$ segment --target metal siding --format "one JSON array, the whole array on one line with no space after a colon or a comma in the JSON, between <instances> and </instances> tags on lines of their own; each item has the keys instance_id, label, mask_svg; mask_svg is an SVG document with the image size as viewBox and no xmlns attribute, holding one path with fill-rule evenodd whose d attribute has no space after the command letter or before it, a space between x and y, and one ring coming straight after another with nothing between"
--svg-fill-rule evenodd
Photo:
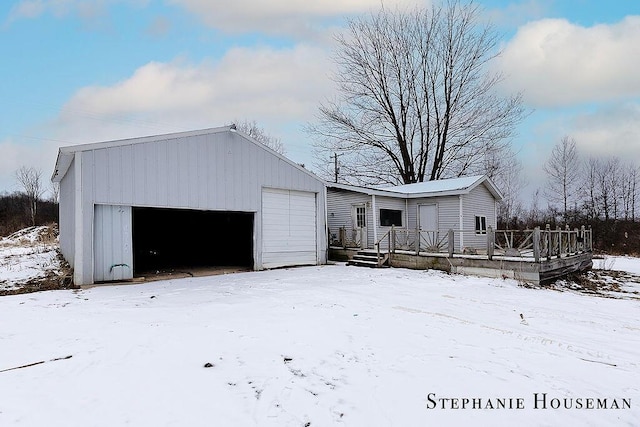
<instances>
[{"instance_id":1,"label":"metal siding","mask_svg":"<svg viewBox=\"0 0 640 427\"><path fill-rule=\"evenodd\" d=\"M339 228L344 227L348 236L352 234L353 229L352 206L359 204L365 204L371 200L371 197L365 194L354 192L329 188L327 191L328 223L329 233L337 239L339 235ZM371 220L370 207L367 211L367 238L373 240L372 227L369 226Z\"/></svg>"},{"instance_id":2,"label":"metal siding","mask_svg":"<svg viewBox=\"0 0 640 427\"><path fill-rule=\"evenodd\" d=\"M486 249L486 235L477 235L471 232L475 230L475 216L485 216L487 227L491 226L495 228L496 221L495 214L495 199L488 189L483 184L476 187L469 193L463 196L463 205L464 229L470 231L465 236L464 245L481 249Z\"/></svg>"},{"instance_id":3,"label":"metal siding","mask_svg":"<svg viewBox=\"0 0 640 427\"><path fill-rule=\"evenodd\" d=\"M109 182L108 177L109 164L108 159L108 153L106 149L93 151L93 154L96 164L106 166L96 168L95 175L95 185L94 189L96 200L109 200L108 191Z\"/></svg>"},{"instance_id":4,"label":"metal siding","mask_svg":"<svg viewBox=\"0 0 640 427\"><path fill-rule=\"evenodd\" d=\"M264 189L262 196L262 267L270 268L294 265L316 264L318 256L317 251L317 223L316 194L295 191L272 189Z\"/></svg>"},{"instance_id":5,"label":"metal siding","mask_svg":"<svg viewBox=\"0 0 640 427\"><path fill-rule=\"evenodd\" d=\"M95 165L95 161L94 152L81 152L81 170L75 172L80 174L81 189L81 196L78 202L81 206L80 218L81 224L75 224L80 231L80 235L78 237L81 242L81 246L75 248L76 254L82 250L81 264L80 269L81 275L78 279L80 283L75 284L89 284L93 283L93 223L96 179L94 175ZM79 260L75 259L74 269Z\"/></svg>"},{"instance_id":6,"label":"metal siding","mask_svg":"<svg viewBox=\"0 0 640 427\"><path fill-rule=\"evenodd\" d=\"M407 207L407 211L408 217L407 228L414 230L417 229L418 223L417 217L418 211L418 202L414 199L406 201Z\"/></svg>"},{"instance_id":7,"label":"metal siding","mask_svg":"<svg viewBox=\"0 0 640 427\"><path fill-rule=\"evenodd\" d=\"M132 204L134 196L134 191L133 148L130 146L124 146L119 149L121 153L121 172L117 178L122 181L122 190L120 202L124 204ZM111 200L116 201L116 198Z\"/></svg>"},{"instance_id":8,"label":"metal siding","mask_svg":"<svg viewBox=\"0 0 640 427\"><path fill-rule=\"evenodd\" d=\"M176 181L177 192L172 194L169 202L169 206L189 207L189 154L185 148L189 145L183 140L179 140L177 143L177 155L175 164L171 166L177 169L177 183Z\"/></svg>"},{"instance_id":9,"label":"metal siding","mask_svg":"<svg viewBox=\"0 0 640 427\"><path fill-rule=\"evenodd\" d=\"M69 264L73 266L74 260L75 230L76 232L75 221L75 161L72 161L67 172L60 182L59 201L59 231L60 251Z\"/></svg>"},{"instance_id":10,"label":"metal siding","mask_svg":"<svg viewBox=\"0 0 640 427\"><path fill-rule=\"evenodd\" d=\"M133 162L132 166L133 178L133 204L146 204L145 171L145 146L142 144L132 146L133 156L132 154ZM109 201L109 202L116 203L119 201Z\"/></svg>"},{"instance_id":11,"label":"metal siding","mask_svg":"<svg viewBox=\"0 0 640 427\"><path fill-rule=\"evenodd\" d=\"M410 199L408 203L409 209L409 227L412 229L416 229L418 225L418 206L424 204L438 204L438 222L439 230L444 231L448 231L449 229L458 230L460 229L459 222L459 202L457 196L447 196L445 197L434 197L414 199Z\"/></svg>"},{"instance_id":12,"label":"metal siding","mask_svg":"<svg viewBox=\"0 0 640 427\"><path fill-rule=\"evenodd\" d=\"M94 282L132 279L133 275L132 230L131 206L126 206L95 205L94 218Z\"/></svg>"},{"instance_id":13,"label":"metal siding","mask_svg":"<svg viewBox=\"0 0 640 427\"><path fill-rule=\"evenodd\" d=\"M121 167L121 157L120 159L121 149L116 150L110 150L106 151L108 164L107 173L107 199L122 199L122 191L121 187L123 181L121 177L122 172Z\"/></svg>"},{"instance_id":14,"label":"metal siding","mask_svg":"<svg viewBox=\"0 0 640 427\"><path fill-rule=\"evenodd\" d=\"M246 160L243 156L243 152L242 148L246 145L237 141L231 141L230 143L233 147L233 153L230 162L236 166L232 169L233 173L231 176L234 184L233 201L232 205L235 210L242 210L245 208L243 196L244 191L254 179L253 172L247 170L244 162Z\"/></svg>"},{"instance_id":15,"label":"metal siding","mask_svg":"<svg viewBox=\"0 0 640 427\"><path fill-rule=\"evenodd\" d=\"M258 148L254 146L249 146L248 160L245 164L249 167L247 173L253 174L255 182L263 182L258 175ZM249 191L247 199L245 202L245 208L249 210L251 209L251 205L250 200L259 200L261 196L261 188L257 185L249 185Z\"/></svg>"},{"instance_id":16,"label":"metal siding","mask_svg":"<svg viewBox=\"0 0 640 427\"><path fill-rule=\"evenodd\" d=\"M169 175L169 167L168 156L169 144L157 144L157 161L155 171L155 182L154 184L157 188L157 193L156 206L168 206Z\"/></svg>"},{"instance_id":17,"label":"metal siding","mask_svg":"<svg viewBox=\"0 0 640 427\"><path fill-rule=\"evenodd\" d=\"M199 138L193 149L197 151L197 176L195 184L197 189L198 199L197 206L202 209L206 209L208 202L208 180L206 179L208 170L207 159L206 155L208 146L207 142L205 138Z\"/></svg>"},{"instance_id":18,"label":"metal siding","mask_svg":"<svg viewBox=\"0 0 640 427\"><path fill-rule=\"evenodd\" d=\"M71 259L82 250L82 267L78 276L78 284L93 283L93 204L114 205L171 207L197 209L257 212L257 217L261 216L262 187L279 187L292 190L310 192L324 196L316 201L316 214L317 232L315 238L317 260L326 260L326 240L324 183L276 156L271 152L232 132L195 136L187 136L127 145L105 146L92 150L78 151L77 155L82 156L81 178L75 180L82 183L78 198L83 207L76 217L74 201L66 196L69 201L61 206L61 242ZM256 268L261 268L261 234L254 235ZM72 170L60 186L73 192ZM256 224L256 232L261 233L261 224ZM77 229L80 235L74 240Z\"/></svg>"},{"instance_id":19,"label":"metal siding","mask_svg":"<svg viewBox=\"0 0 640 427\"><path fill-rule=\"evenodd\" d=\"M128 204L136 206L172 206L184 208L226 210L259 211L260 187L287 188L302 191L320 192L324 186L320 181L277 157L270 152L242 138L231 133L207 135L178 139L102 148L83 153L93 153L92 169L95 179L95 202L103 204Z\"/></svg>"},{"instance_id":20,"label":"metal siding","mask_svg":"<svg viewBox=\"0 0 640 427\"><path fill-rule=\"evenodd\" d=\"M184 148L186 152L188 161L187 178L185 181L186 188L185 190L188 195L188 206L195 208L199 208L198 201L198 158L200 154L196 148L198 140L197 139L188 144L184 144Z\"/></svg>"},{"instance_id":21,"label":"metal siding","mask_svg":"<svg viewBox=\"0 0 640 427\"><path fill-rule=\"evenodd\" d=\"M434 202L438 204L439 215L438 220L440 230L448 231L449 229L460 230L459 211L459 198L456 196L451 196L447 197L436 197L427 199L427 203L432 203Z\"/></svg>"}]
</instances>

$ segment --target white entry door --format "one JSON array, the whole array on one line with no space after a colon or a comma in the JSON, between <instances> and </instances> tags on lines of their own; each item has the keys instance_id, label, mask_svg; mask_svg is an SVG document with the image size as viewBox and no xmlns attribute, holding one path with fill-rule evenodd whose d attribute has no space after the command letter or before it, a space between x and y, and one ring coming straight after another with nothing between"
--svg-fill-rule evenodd
<instances>
[{"instance_id":1,"label":"white entry door","mask_svg":"<svg viewBox=\"0 0 640 427\"><path fill-rule=\"evenodd\" d=\"M424 248L428 251L438 252L441 241L438 229L438 206L435 204L429 204L427 205L419 205L419 226L420 230L419 243L420 248Z\"/></svg>"},{"instance_id":2,"label":"white entry door","mask_svg":"<svg viewBox=\"0 0 640 427\"><path fill-rule=\"evenodd\" d=\"M419 205L419 225L421 231L438 231L438 210L436 204L430 204L428 205Z\"/></svg>"},{"instance_id":3,"label":"white entry door","mask_svg":"<svg viewBox=\"0 0 640 427\"><path fill-rule=\"evenodd\" d=\"M366 214L366 207L365 203L360 205L352 205L353 234L354 233L353 239L356 245L364 249L368 247L367 235Z\"/></svg>"}]
</instances>

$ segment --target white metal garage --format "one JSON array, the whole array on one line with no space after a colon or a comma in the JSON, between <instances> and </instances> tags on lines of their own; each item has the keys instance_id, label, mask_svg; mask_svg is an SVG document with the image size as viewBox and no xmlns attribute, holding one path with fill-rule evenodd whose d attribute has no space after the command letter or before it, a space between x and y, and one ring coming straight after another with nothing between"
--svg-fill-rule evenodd
<instances>
[{"instance_id":1,"label":"white metal garage","mask_svg":"<svg viewBox=\"0 0 640 427\"><path fill-rule=\"evenodd\" d=\"M272 268L290 265L309 265L316 264L316 231L317 227L316 214L317 210L315 193L275 189L264 189L262 197L262 214L263 240L262 259L263 267Z\"/></svg>"},{"instance_id":2,"label":"white metal garage","mask_svg":"<svg viewBox=\"0 0 640 427\"><path fill-rule=\"evenodd\" d=\"M236 261L253 270L296 265L319 264L326 262L327 242L325 205L326 191L324 182L310 172L231 126L212 129L64 147L60 148L52 180L60 183L60 245L62 254L73 267L75 284L91 284L97 282L130 279L142 264L153 269L171 262L185 263L195 259L206 268Z\"/></svg>"}]
</instances>

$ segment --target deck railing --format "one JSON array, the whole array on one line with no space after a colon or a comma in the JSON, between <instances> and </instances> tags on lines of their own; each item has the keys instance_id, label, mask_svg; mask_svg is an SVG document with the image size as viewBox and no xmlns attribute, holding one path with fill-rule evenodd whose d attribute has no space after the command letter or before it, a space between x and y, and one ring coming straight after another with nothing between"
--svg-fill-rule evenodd
<instances>
[{"instance_id":1,"label":"deck railing","mask_svg":"<svg viewBox=\"0 0 640 427\"><path fill-rule=\"evenodd\" d=\"M592 230L584 227L572 229L552 229L547 225L543 230L539 227L523 230L494 230L490 227L481 234L474 230L420 230L392 227L372 245L378 254L378 260L386 252L389 257L398 252L410 252L417 255L421 253L432 254L447 254L450 258L457 254L482 256L491 259L495 257L508 257L529 258L536 262L569 256L592 251ZM340 241L333 243L346 248L356 243L353 239L342 239L348 236L348 232L342 228L339 232ZM350 247L360 247L359 241L356 245Z\"/></svg>"},{"instance_id":2,"label":"deck railing","mask_svg":"<svg viewBox=\"0 0 640 427\"><path fill-rule=\"evenodd\" d=\"M494 251L488 255L497 255L527 257L533 257L537 263L542 259L560 258L586 252L591 252L593 248L592 243L592 229L583 228L570 230L568 226L564 229L558 228L552 230L548 224L543 231L539 226L532 230L498 230L489 233L487 246L491 246L490 239L493 235L493 245Z\"/></svg>"}]
</instances>

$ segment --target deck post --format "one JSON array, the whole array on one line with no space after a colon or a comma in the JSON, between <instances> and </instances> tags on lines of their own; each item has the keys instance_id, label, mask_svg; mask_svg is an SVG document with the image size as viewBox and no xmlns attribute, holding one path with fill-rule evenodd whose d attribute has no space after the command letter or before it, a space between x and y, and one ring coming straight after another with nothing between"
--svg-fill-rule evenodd
<instances>
[{"instance_id":1,"label":"deck post","mask_svg":"<svg viewBox=\"0 0 640 427\"><path fill-rule=\"evenodd\" d=\"M558 225L556 228L558 239L558 247L557 258L561 258L561 257L563 250L562 235L562 231L560 227Z\"/></svg>"},{"instance_id":2,"label":"deck post","mask_svg":"<svg viewBox=\"0 0 640 427\"><path fill-rule=\"evenodd\" d=\"M581 244L581 251L584 252L586 251L586 242L585 238L586 236L585 227L583 224L581 227L579 236L580 238L578 239Z\"/></svg>"},{"instance_id":3,"label":"deck post","mask_svg":"<svg viewBox=\"0 0 640 427\"><path fill-rule=\"evenodd\" d=\"M389 250L390 250L395 253L396 237L396 232L393 224L392 223L391 230L390 242Z\"/></svg>"},{"instance_id":4,"label":"deck post","mask_svg":"<svg viewBox=\"0 0 640 427\"><path fill-rule=\"evenodd\" d=\"M540 238L541 236L540 227L535 227L533 231L533 253L536 264L540 262L540 242L541 244Z\"/></svg>"},{"instance_id":5,"label":"deck post","mask_svg":"<svg viewBox=\"0 0 640 427\"><path fill-rule=\"evenodd\" d=\"M419 255L420 247L420 242L421 238L420 231L419 227L416 226L416 231L415 248L416 256Z\"/></svg>"},{"instance_id":6,"label":"deck post","mask_svg":"<svg viewBox=\"0 0 640 427\"><path fill-rule=\"evenodd\" d=\"M546 224L545 231L545 237L547 244L547 258L548 262L551 259L552 243L550 227L550 224Z\"/></svg>"},{"instance_id":7,"label":"deck post","mask_svg":"<svg viewBox=\"0 0 640 427\"><path fill-rule=\"evenodd\" d=\"M495 246L495 232L492 226L489 226L487 230L487 251L488 259L491 260L493 259Z\"/></svg>"},{"instance_id":8,"label":"deck post","mask_svg":"<svg viewBox=\"0 0 640 427\"><path fill-rule=\"evenodd\" d=\"M453 229L449 229L448 232L448 252L449 258L452 258L453 256L455 243L454 238L454 233Z\"/></svg>"}]
</instances>

